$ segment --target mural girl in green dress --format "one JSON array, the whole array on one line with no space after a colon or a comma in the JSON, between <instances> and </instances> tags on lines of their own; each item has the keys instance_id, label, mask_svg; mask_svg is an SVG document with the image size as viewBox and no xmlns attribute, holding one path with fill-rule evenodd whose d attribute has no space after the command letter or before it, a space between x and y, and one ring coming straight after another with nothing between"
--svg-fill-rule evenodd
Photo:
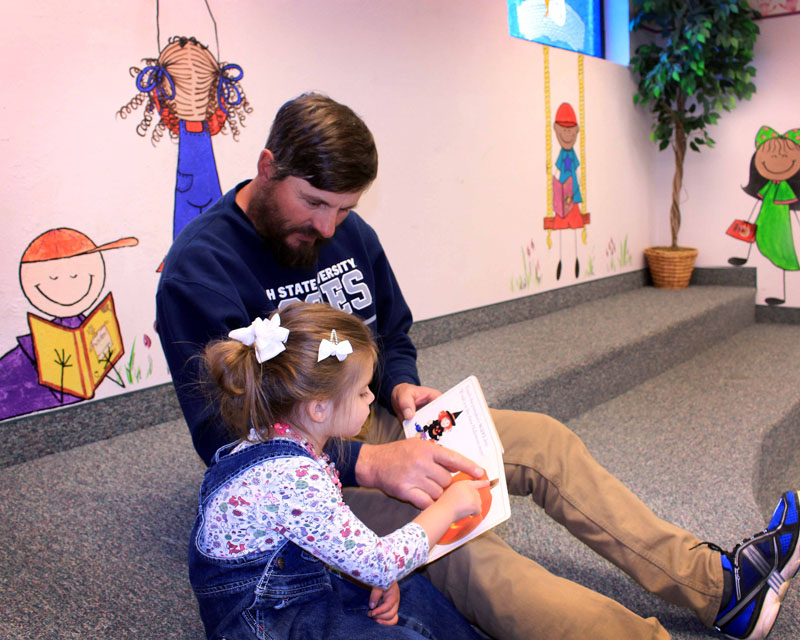
<instances>
[{"instance_id":1,"label":"mural girl in green dress","mask_svg":"<svg viewBox=\"0 0 800 640\"><path fill-rule=\"evenodd\" d=\"M764 301L769 305L779 305L784 303L786 298L786 271L800 271L797 250L793 241L791 215L797 217L797 211L800 207L800 128L790 130L782 135L768 126L761 126L755 139L756 149L751 161L749 184L743 188L747 194L763 200L755 224L755 242L760 252L776 266L783 270L783 294L781 298L769 297Z\"/></svg>"}]
</instances>

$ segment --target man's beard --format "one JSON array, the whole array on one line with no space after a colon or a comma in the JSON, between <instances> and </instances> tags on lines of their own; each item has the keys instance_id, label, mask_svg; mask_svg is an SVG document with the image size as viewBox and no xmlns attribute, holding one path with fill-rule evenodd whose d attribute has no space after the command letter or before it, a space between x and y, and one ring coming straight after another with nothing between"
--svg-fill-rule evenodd
<instances>
[{"instance_id":1,"label":"man's beard","mask_svg":"<svg viewBox=\"0 0 800 640\"><path fill-rule=\"evenodd\" d=\"M317 263L320 249L330 240L322 236L310 223L306 227L290 226L282 217L274 199L272 189L268 187L262 191L256 192L252 197L248 205L247 214L262 239L268 246L277 262L284 267L308 269L314 267ZM303 243L297 248L290 247L287 243L288 236L298 232L314 237L313 243Z\"/></svg>"}]
</instances>

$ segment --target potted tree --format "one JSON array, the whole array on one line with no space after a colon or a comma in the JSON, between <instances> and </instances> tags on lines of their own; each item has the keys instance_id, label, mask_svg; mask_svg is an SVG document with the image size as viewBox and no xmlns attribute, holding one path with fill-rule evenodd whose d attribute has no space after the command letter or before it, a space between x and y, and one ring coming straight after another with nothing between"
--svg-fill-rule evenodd
<instances>
[{"instance_id":1,"label":"potted tree","mask_svg":"<svg viewBox=\"0 0 800 640\"><path fill-rule=\"evenodd\" d=\"M744 0L632 0L631 32L639 31L644 41L637 46L630 62L637 84L633 102L648 108L654 119L650 138L663 150L672 145L675 163L670 214L672 246L647 248L645 252L655 286L666 288L683 288L688 285L697 253L697 249L683 248L677 244L681 221L680 202L686 147L696 151L715 142L709 135L709 127L717 122L722 110L731 111L738 100L749 99L756 89L752 81L757 71L752 65L754 43L759 30L754 20L761 16Z\"/></svg>"}]
</instances>

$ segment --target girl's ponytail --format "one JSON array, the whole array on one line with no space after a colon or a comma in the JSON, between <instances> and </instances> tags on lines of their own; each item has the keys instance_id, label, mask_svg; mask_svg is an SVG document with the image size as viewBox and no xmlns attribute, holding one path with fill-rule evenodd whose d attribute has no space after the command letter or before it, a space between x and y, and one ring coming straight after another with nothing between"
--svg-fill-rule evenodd
<instances>
[{"instance_id":1,"label":"girl's ponytail","mask_svg":"<svg viewBox=\"0 0 800 640\"><path fill-rule=\"evenodd\" d=\"M203 357L210 381L216 386L216 401L221 419L235 437L246 438L251 427L272 423L272 418L262 384L262 367L257 361L252 348L234 340L221 340L210 343L205 349Z\"/></svg>"}]
</instances>

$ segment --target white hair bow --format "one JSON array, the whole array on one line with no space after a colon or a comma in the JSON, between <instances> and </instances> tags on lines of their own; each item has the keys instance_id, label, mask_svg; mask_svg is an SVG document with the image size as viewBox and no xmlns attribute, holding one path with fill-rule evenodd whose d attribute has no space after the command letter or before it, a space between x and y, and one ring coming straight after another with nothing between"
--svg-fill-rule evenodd
<instances>
[{"instance_id":1,"label":"white hair bow","mask_svg":"<svg viewBox=\"0 0 800 640\"><path fill-rule=\"evenodd\" d=\"M249 326L233 330L227 335L231 338L250 346L254 346L257 360L260 364L274 357L286 349L284 345L289 335L289 330L280 326L280 315L276 313L266 322L260 318L256 318Z\"/></svg>"},{"instance_id":2,"label":"white hair bow","mask_svg":"<svg viewBox=\"0 0 800 640\"><path fill-rule=\"evenodd\" d=\"M335 328L331 333L331 340L322 339L319 346L318 353L318 358L317 363L331 356L335 356L341 363L353 350L350 341L346 340L339 342Z\"/></svg>"}]
</instances>

